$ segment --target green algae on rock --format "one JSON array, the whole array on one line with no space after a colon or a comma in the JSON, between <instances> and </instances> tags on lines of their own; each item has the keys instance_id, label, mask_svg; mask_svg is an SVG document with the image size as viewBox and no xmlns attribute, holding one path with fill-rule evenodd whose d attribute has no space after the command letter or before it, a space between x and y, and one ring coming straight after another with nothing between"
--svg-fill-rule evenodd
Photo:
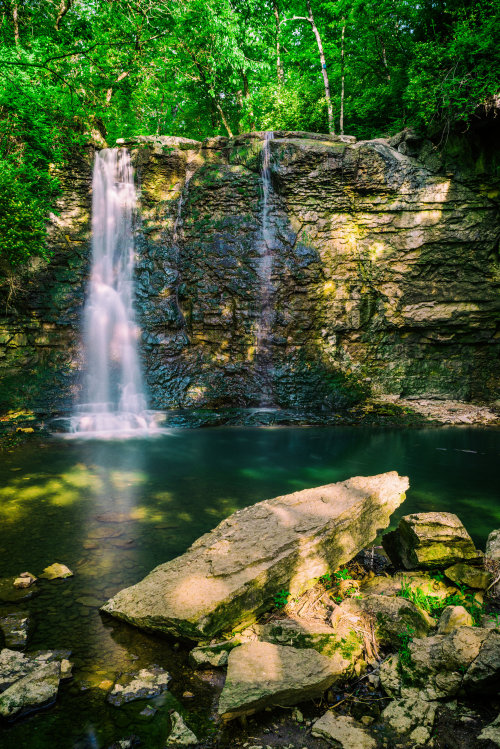
<instances>
[{"instance_id":1,"label":"green algae on rock","mask_svg":"<svg viewBox=\"0 0 500 749\"><path fill-rule=\"evenodd\" d=\"M195 542L185 554L156 568L144 580L118 593L102 607L103 611L142 628L174 634L196 640L209 638L252 622L272 604L273 597L283 588L295 596L312 586L317 578L347 562L376 537L378 532L388 525L391 514L403 502L409 482L394 471L376 476L352 478L346 481L306 490L264 501L236 512Z\"/></svg>"},{"instance_id":2,"label":"green algae on rock","mask_svg":"<svg viewBox=\"0 0 500 749\"><path fill-rule=\"evenodd\" d=\"M410 569L427 569L440 568L467 560L478 561L482 559L482 553L476 549L469 534L457 516L452 513L434 512L410 514L401 518L397 529L384 535L382 541L385 551L395 566Z\"/></svg>"}]
</instances>

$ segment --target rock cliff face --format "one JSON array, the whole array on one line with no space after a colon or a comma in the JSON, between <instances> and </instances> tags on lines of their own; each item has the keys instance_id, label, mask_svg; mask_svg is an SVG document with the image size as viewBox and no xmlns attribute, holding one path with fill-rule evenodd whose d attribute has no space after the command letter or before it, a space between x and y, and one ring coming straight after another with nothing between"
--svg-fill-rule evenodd
<instances>
[{"instance_id":1,"label":"rock cliff face","mask_svg":"<svg viewBox=\"0 0 500 749\"><path fill-rule=\"evenodd\" d=\"M368 383L377 392L429 397L493 398L498 379L499 239L498 192L480 178L468 183L425 165L383 140L354 143L316 134L276 132L270 147L271 185L268 195L268 227L263 233L263 192L261 175L263 134L253 133L232 139L216 138L201 143L174 138L138 138L124 144L132 150L138 178L141 210L137 228L137 305L142 332L142 351L153 407L260 405L264 389L270 388L275 405L333 407L347 403L358 391L357 381ZM62 408L77 386L80 313L89 266L89 227L91 156L78 160L63 177L60 211L49 228L55 253L50 265L33 269L23 291L3 303L0 339L4 402L18 394L37 408ZM268 302L273 313L263 326L263 308ZM270 270L264 268L266 252L271 256Z\"/></svg>"}]
</instances>

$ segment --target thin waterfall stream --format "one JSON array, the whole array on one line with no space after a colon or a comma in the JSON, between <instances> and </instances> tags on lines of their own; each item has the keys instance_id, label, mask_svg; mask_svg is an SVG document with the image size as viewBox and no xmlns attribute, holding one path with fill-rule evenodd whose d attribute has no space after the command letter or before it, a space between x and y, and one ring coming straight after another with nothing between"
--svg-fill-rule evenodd
<instances>
[{"instance_id":1,"label":"thin waterfall stream","mask_svg":"<svg viewBox=\"0 0 500 749\"><path fill-rule=\"evenodd\" d=\"M71 420L71 431L81 436L124 436L148 432L155 427L154 418L147 408L138 350L138 332L133 304L134 296L134 219L136 208L136 194L133 169L128 151L121 147L96 152L92 185L92 261L88 295L84 311L84 334L85 368L84 403L78 406Z\"/></svg>"},{"instance_id":2,"label":"thin waterfall stream","mask_svg":"<svg viewBox=\"0 0 500 749\"><path fill-rule=\"evenodd\" d=\"M264 135L261 172L263 196L262 205L262 248L258 272L260 280L260 313L256 331L256 367L259 375L261 391L259 406L263 408L273 407L274 403L272 388L272 362L271 335L273 314L272 297L273 246L274 238L270 220L272 190L270 154L270 141L274 139L274 131L267 131Z\"/></svg>"}]
</instances>

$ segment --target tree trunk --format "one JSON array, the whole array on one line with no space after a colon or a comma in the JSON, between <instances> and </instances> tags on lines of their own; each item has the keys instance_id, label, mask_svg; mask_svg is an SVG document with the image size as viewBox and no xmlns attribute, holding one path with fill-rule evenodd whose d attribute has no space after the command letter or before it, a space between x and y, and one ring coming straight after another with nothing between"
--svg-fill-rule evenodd
<instances>
[{"instance_id":1,"label":"tree trunk","mask_svg":"<svg viewBox=\"0 0 500 749\"><path fill-rule=\"evenodd\" d=\"M273 0L273 6L275 18L276 30L276 44L277 66L277 74L278 82L282 84L283 78L283 69L281 61L280 50L280 25L279 12L277 0Z\"/></svg>"},{"instance_id":2,"label":"tree trunk","mask_svg":"<svg viewBox=\"0 0 500 749\"><path fill-rule=\"evenodd\" d=\"M344 51L345 29L345 18L342 18L341 50L341 94L340 117L340 134L344 136L344 100L345 90L344 86L345 78L345 56Z\"/></svg>"},{"instance_id":3,"label":"tree trunk","mask_svg":"<svg viewBox=\"0 0 500 749\"><path fill-rule=\"evenodd\" d=\"M228 133L229 137L233 137L233 134L220 104L217 100L218 99L214 99L216 107L221 117L223 123Z\"/></svg>"},{"instance_id":4,"label":"tree trunk","mask_svg":"<svg viewBox=\"0 0 500 749\"><path fill-rule=\"evenodd\" d=\"M60 6L58 14L55 25L55 30L59 31L61 22L63 18L70 9L72 4L72 0L61 0Z\"/></svg>"},{"instance_id":5,"label":"tree trunk","mask_svg":"<svg viewBox=\"0 0 500 749\"><path fill-rule=\"evenodd\" d=\"M113 88L111 85L111 87L107 89L106 98L106 102L108 105L110 104L113 92ZM113 85L119 82L125 78L129 75L129 71L125 71L120 74L114 82Z\"/></svg>"},{"instance_id":6,"label":"tree trunk","mask_svg":"<svg viewBox=\"0 0 500 749\"><path fill-rule=\"evenodd\" d=\"M20 40L19 28L18 15L18 8L17 3L14 3L12 9L12 16L13 20L14 34L15 44L19 46Z\"/></svg>"},{"instance_id":7,"label":"tree trunk","mask_svg":"<svg viewBox=\"0 0 500 749\"><path fill-rule=\"evenodd\" d=\"M329 133L334 134L333 110L330 92L330 88L325 57L321 37L319 31L315 23L310 0L307 0L307 6L309 15L307 19L310 23L316 39L319 52L325 91L325 98L327 103L328 117Z\"/></svg>"}]
</instances>

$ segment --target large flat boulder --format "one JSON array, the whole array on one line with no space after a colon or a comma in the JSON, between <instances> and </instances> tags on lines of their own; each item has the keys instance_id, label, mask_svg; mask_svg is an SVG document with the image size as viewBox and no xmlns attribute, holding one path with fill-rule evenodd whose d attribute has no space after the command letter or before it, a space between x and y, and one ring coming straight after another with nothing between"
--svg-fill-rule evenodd
<instances>
[{"instance_id":1,"label":"large flat boulder","mask_svg":"<svg viewBox=\"0 0 500 749\"><path fill-rule=\"evenodd\" d=\"M139 583L118 593L103 606L103 611L145 629L159 631L198 640L211 638L223 632L255 621L258 615L270 607L276 594L284 588L294 597L312 585L319 576L344 564L375 539L379 531L387 526L391 515L404 499L410 481L394 472L374 476L352 478L346 481L306 490L264 501L235 513L199 539L181 556L156 568Z\"/></svg>"},{"instance_id":2,"label":"large flat boulder","mask_svg":"<svg viewBox=\"0 0 500 749\"><path fill-rule=\"evenodd\" d=\"M322 695L325 690L344 674L344 665L342 657L328 658L311 649L299 649L256 641L239 646L230 652L228 663L228 671L226 681L220 697L218 713L225 720L229 720L277 705L288 706Z\"/></svg>"}]
</instances>

